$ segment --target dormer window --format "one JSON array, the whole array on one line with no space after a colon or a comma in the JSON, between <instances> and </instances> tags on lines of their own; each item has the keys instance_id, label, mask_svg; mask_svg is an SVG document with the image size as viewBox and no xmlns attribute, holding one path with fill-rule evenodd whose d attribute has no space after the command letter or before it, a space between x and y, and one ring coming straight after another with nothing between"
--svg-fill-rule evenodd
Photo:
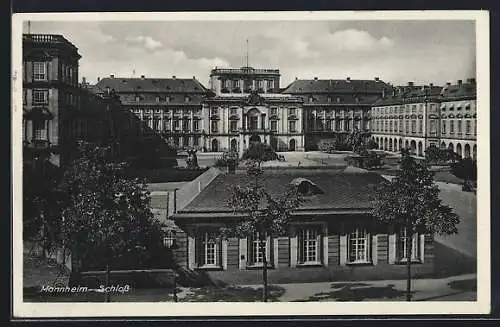
<instances>
[{"instance_id":1,"label":"dormer window","mask_svg":"<svg viewBox=\"0 0 500 327\"><path fill-rule=\"evenodd\" d=\"M311 95L308 100L310 104L311 103L314 102L314 99Z\"/></svg>"},{"instance_id":2,"label":"dormer window","mask_svg":"<svg viewBox=\"0 0 500 327\"><path fill-rule=\"evenodd\" d=\"M328 97L327 100L328 103L331 103L332 102L332 98L330 97Z\"/></svg>"},{"instance_id":3,"label":"dormer window","mask_svg":"<svg viewBox=\"0 0 500 327\"><path fill-rule=\"evenodd\" d=\"M291 185L297 187L299 193L303 195L304 196L311 196L319 194L324 194L324 192L321 188L311 181L307 179L303 178L294 178L296 179L292 180Z\"/></svg>"},{"instance_id":4,"label":"dormer window","mask_svg":"<svg viewBox=\"0 0 500 327\"><path fill-rule=\"evenodd\" d=\"M185 103L189 103L191 100L189 96L185 96Z\"/></svg>"},{"instance_id":5,"label":"dormer window","mask_svg":"<svg viewBox=\"0 0 500 327\"><path fill-rule=\"evenodd\" d=\"M138 102L140 101L140 96L135 96L135 101Z\"/></svg>"}]
</instances>

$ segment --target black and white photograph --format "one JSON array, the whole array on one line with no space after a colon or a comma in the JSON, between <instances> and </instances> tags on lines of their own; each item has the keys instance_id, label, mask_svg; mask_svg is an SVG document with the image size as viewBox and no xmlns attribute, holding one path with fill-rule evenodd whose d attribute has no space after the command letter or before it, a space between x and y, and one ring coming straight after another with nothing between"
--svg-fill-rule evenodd
<instances>
[{"instance_id":1,"label":"black and white photograph","mask_svg":"<svg viewBox=\"0 0 500 327\"><path fill-rule=\"evenodd\" d=\"M487 313L490 309L489 42L488 12L482 11L384 12L83 13L21 14L13 15L13 106L12 110L13 196L13 313L26 317L247 315L270 314L306 315L325 314L405 314Z\"/></svg>"}]
</instances>

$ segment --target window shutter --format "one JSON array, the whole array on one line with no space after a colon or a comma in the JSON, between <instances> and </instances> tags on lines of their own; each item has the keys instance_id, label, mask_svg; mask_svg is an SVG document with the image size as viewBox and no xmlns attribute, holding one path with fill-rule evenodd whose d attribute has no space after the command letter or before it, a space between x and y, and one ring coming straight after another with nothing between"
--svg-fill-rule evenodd
<instances>
[{"instance_id":1,"label":"window shutter","mask_svg":"<svg viewBox=\"0 0 500 327\"><path fill-rule=\"evenodd\" d=\"M224 240L218 242L218 246L219 245L221 249L220 253L220 257L219 261L223 270L227 270L227 256L228 240L224 239Z\"/></svg>"},{"instance_id":2,"label":"window shutter","mask_svg":"<svg viewBox=\"0 0 500 327\"><path fill-rule=\"evenodd\" d=\"M342 266L345 266L347 262L348 255L347 236L343 231L342 233L340 236L340 251L339 256L340 260L339 264Z\"/></svg>"},{"instance_id":3,"label":"window shutter","mask_svg":"<svg viewBox=\"0 0 500 327\"><path fill-rule=\"evenodd\" d=\"M297 236L296 229L293 225L290 229L290 267L296 267L297 261Z\"/></svg>"},{"instance_id":4,"label":"window shutter","mask_svg":"<svg viewBox=\"0 0 500 327\"><path fill-rule=\"evenodd\" d=\"M395 233L391 233L388 237L388 263L390 264L394 264L396 261L396 254L397 250L396 245L397 247L396 237L397 237Z\"/></svg>"},{"instance_id":5,"label":"window shutter","mask_svg":"<svg viewBox=\"0 0 500 327\"><path fill-rule=\"evenodd\" d=\"M421 234L420 236L419 234L420 240L420 259L423 264L425 261L425 234Z\"/></svg>"},{"instance_id":6,"label":"window shutter","mask_svg":"<svg viewBox=\"0 0 500 327\"><path fill-rule=\"evenodd\" d=\"M371 243L372 241L371 248L372 264L375 265L378 263L378 235L376 234L372 236L372 238Z\"/></svg>"},{"instance_id":7,"label":"window shutter","mask_svg":"<svg viewBox=\"0 0 500 327\"><path fill-rule=\"evenodd\" d=\"M247 246L248 239L246 238L243 238L239 239L239 269L242 270L246 269L247 259L248 259Z\"/></svg>"},{"instance_id":8,"label":"window shutter","mask_svg":"<svg viewBox=\"0 0 500 327\"><path fill-rule=\"evenodd\" d=\"M198 252L199 252L197 249L196 238L193 230L188 236L188 268L190 269L194 269L197 265Z\"/></svg>"},{"instance_id":9,"label":"window shutter","mask_svg":"<svg viewBox=\"0 0 500 327\"><path fill-rule=\"evenodd\" d=\"M276 269L278 266L279 246L278 248L278 238L274 238L272 241L272 252L273 264Z\"/></svg>"},{"instance_id":10,"label":"window shutter","mask_svg":"<svg viewBox=\"0 0 500 327\"><path fill-rule=\"evenodd\" d=\"M304 254L304 235L302 230L299 230L297 234L298 250L297 257L297 261L298 263L302 263L305 261Z\"/></svg>"},{"instance_id":11,"label":"window shutter","mask_svg":"<svg viewBox=\"0 0 500 327\"><path fill-rule=\"evenodd\" d=\"M322 235L320 234L321 235L320 238L323 250L322 251L322 261L324 266L328 266L328 225L325 223L323 226ZM321 239L322 237L322 241Z\"/></svg>"}]
</instances>

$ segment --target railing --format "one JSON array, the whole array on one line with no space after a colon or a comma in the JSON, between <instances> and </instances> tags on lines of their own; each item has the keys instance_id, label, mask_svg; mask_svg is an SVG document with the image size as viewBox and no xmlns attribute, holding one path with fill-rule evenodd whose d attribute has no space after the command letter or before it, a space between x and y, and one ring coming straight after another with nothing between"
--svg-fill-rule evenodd
<instances>
[{"instance_id":1,"label":"railing","mask_svg":"<svg viewBox=\"0 0 500 327\"><path fill-rule=\"evenodd\" d=\"M44 34L23 34L23 41L31 41L35 43L64 43L69 45L74 46L73 44L60 35Z\"/></svg>"},{"instance_id":2,"label":"railing","mask_svg":"<svg viewBox=\"0 0 500 327\"><path fill-rule=\"evenodd\" d=\"M243 67L241 68L228 69L226 68L216 68L212 70L212 73L246 73L244 74L251 73L257 73L255 74L262 73L266 73L279 74L279 69L257 69L250 67Z\"/></svg>"},{"instance_id":3,"label":"railing","mask_svg":"<svg viewBox=\"0 0 500 327\"><path fill-rule=\"evenodd\" d=\"M270 133L272 132L271 129L267 128L241 128L237 130L242 133Z\"/></svg>"}]
</instances>

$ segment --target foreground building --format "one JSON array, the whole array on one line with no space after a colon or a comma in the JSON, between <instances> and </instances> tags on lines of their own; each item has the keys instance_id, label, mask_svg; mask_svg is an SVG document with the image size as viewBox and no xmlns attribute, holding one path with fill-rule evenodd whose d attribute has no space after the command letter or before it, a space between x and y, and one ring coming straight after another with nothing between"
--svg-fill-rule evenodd
<instances>
[{"instance_id":1,"label":"foreground building","mask_svg":"<svg viewBox=\"0 0 500 327\"><path fill-rule=\"evenodd\" d=\"M266 254L270 264L269 277L272 283L297 282L405 278L406 271L405 233L388 226L380 225L370 214L372 206L370 198L374 191L373 187L384 180L379 174L364 172L350 172L349 168L345 170L326 170L322 171L299 169L292 171L267 169L263 179L264 187L277 197L291 184L297 186L305 199L304 204L294 212L288 237L268 238ZM230 194L229 187L235 185L242 185L248 182L248 177L243 171L232 175L220 174L211 178L208 184L193 199L174 213L172 217L177 225L176 235L178 263L187 269L201 274L216 282L253 284L261 282L262 255L255 237L221 239L216 236L218 228L231 225L238 218L227 205ZM429 235L415 235L411 260L415 263L412 269L414 276L432 272L433 266L433 237Z\"/></svg>"}]
</instances>

